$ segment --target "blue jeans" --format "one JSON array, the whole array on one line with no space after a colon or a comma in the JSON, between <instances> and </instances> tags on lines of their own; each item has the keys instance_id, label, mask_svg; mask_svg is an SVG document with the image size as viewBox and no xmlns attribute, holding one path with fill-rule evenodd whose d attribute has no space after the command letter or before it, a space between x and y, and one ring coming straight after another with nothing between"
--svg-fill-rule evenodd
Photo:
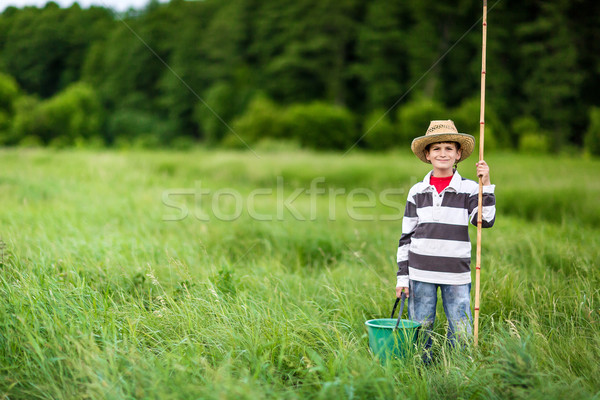
<instances>
[{"instance_id":1,"label":"blue jeans","mask_svg":"<svg viewBox=\"0 0 600 400\"><path fill-rule=\"evenodd\" d=\"M444 310L449 323L448 338L451 345L454 346L457 341L465 342L469 340L472 335L472 318L470 306L470 294L471 284L455 285L435 284L410 280L409 285L410 295L408 305L408 310L409 318L422 324L421 332L424 336L426 350L431 347L432 341L430 332L435 321L437 298L437 291L438 287L441 289L442 299Z\"/></svg>"}]
</instances>

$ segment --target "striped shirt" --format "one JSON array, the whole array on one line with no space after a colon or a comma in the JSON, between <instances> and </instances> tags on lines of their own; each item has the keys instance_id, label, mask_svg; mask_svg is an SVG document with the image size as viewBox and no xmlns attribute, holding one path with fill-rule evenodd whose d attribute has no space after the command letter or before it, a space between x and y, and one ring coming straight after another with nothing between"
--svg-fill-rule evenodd
<instances>
[{"instance_id":1,"label":"striped shirt","mask_svg":"<svg viewBox=\"0 0 600 400\"><path fill-rule=\"evenodd\" d=\"M416 184L409 191L402 224L402 233L397 252L397 287L408 287L409 279L429 283L459 285L471 282L470 266L471 256L471 244L468 231L468 223L477 224L478 191L478 183L462 177L455 171L449 185L440 193L430 183L431 172L427 174L423 181ZM482 227L488 228L493 226L495 219L495 185L483 186L483 200Z\"/></svg>"}]
</instances>

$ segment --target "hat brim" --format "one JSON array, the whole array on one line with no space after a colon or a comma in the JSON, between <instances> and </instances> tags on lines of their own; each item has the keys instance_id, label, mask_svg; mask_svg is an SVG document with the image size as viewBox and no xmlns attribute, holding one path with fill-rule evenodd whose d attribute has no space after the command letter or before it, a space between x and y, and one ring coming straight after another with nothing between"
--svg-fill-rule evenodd
<instances>
[{"instance_id":1,"label":"hat brim","mask_svg":"<svg viewBox=\"0 0 600 400\"><path fill-rule=\"evenodd\" d=\"M461 157L457 162L461 162L470 156L474 149L475 145L475 139L472 135L461 133L443 133L439 134L431 134L415 138L412 142L411 147L414 154L425 163L431 163L427 159L425 153L425 148L432 143L447 142L456 142L460 143Z\"/></svg>"}]
</instances>

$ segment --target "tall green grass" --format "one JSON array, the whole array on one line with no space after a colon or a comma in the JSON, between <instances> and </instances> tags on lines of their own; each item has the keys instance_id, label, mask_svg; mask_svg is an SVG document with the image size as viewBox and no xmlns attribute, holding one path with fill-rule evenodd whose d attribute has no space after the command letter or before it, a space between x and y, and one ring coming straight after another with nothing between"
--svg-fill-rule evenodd
<instances>
[{"instance_id":1,"label":"tall green grass","mask_svg":"<svg viewBox=\"0 0 600 400\"><path fill-rule=\"evenodd\" d=\"M370 188L376 195L387 189L399 189L395 199L403 204L408 188L427 173L427 167L408 153L339 155L304 152L260 154L229 152L102 152L31 150L5 150L0 153L0 235L7 246L0 272L0 391L7 398L158 398L449 398L598 398L600 394L600 273L597 267L600 246L598 161L499 154L488 156L493 181L497 186L498 216L495 228L484 231L480 336L480 346L459 351L444 347L445 320L440 306L435 332L436 363L425 368L417 356L381 366L368 349L364 320L388 316L394 299L395 253L402 221L381 219L393 210L377 201L375 208L358 208L360 216L373 216L373 221L356 221L346 211L347 194L354 188ZM256 221L245 211L234 221L221 221L210 214L211 195L198 205L192 196L175 196L177 203L188 207L189 217L178 221L163 220L177 211L162 204L164 191L233 188L246 200L254 188L273 189L273 195L256 196L255 211L273 217L273 221ZM303 193L292 204L307 220L297 221L286 208L278 219L276 191L279 180L286 198L297 188L308 188L315 177L324 177L322 188L347 191L335 199L336 213L328 211L333 201L327 194L316 196L315 218L310 219L310 197ZM459 167L463 175L474 178L474 160ZM223 197L218 208L227 213L235 211L230 199ZM204 222L193 216L201 210L212 218Z\"/></svg>"}]
</instances>

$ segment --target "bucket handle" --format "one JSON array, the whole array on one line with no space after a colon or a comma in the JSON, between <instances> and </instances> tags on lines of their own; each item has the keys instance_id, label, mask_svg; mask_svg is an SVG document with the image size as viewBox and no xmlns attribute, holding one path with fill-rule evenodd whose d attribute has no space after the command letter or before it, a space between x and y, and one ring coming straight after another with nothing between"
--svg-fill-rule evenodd
<instances>
[{"instance_id":1,"label":"bucket handle","mask_svg":"<svg viewBox=\"0 0 600 400\"><path fill-rule=\"evenodd\" d=\"M395 331L398 327L400 323L404 309L405 300L406 298L406 294L402 293L400 298L396 298L391 315L390 319L394 319L394 314L398 304L401 300L401 304L399 313L396 324L394 328Z\"/></svg>"}]
</instances>

